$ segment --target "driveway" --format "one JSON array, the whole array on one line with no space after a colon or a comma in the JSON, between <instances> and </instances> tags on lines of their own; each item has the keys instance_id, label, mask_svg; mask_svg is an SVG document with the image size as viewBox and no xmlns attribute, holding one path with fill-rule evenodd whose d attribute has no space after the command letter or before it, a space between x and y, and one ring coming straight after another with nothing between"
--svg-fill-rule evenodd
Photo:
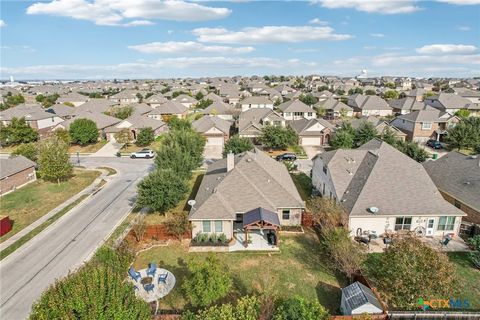
<instances>
[{"instance_id":1,"label":"driveway","mask_svg":"<svg viewBox=\"0 0 480 320\"><path fill-rule=\"evenodd\" d=\"M302 147L307 155L308 159L312 160L315 156L323 151L323 148L320 146L302 146Z\"/></svg>"},{"instance_id":2,"label":"driveway","mask_svg":"<svg viewBox=\"0 0 480 320\"><path fill-rule=\"evenodd\" d=\"M102 147L102 148L92 155L91 156L96 158L103 157L116 157L117 152L119 152L123 145L123 144L110 141L109 142Z\"/></svg>"},{"instance_id":3,"label":"driveway","mask_svg":"<svg viewBox=\"0 0 480 320\"><path fill-rule=\"evenodd\" d=\"M80 165L90 168L109 166L117 170L117 174L113 176L103 189L91 197L85 200L43 231L3 260L0 264L0 319L24 319L28 317L33 303L40 297L41 293L58 279L63 277L80 266L91 257L96 250L129 213L136 199L136 185L153 167L153 161L140 159L133 160L126 158L104 158L80 157Z\"/></svg>"},{"instance_id":4,"label":"driveway","mask_svg":"<svg viewBox=\"0 0 480 320\"><path fill-rule=\"evenodd\" d=\"M449 152L445 149L434 149L430 147L425 145L424 148L424 150L428 152L428 153L432 155L436 153L437 155L438 153L438 158L439 158L447 154Z\"/></svg>"},{"instance_id":5,"label":"driveway","mask_svg":"<svg viewBox=\"0 0 480 320\"><path fill-rule=\"evenodd\" d=\"M219 145L211 145L209 146L205 146L204 153L204 158L207 159L220 159L222 158L223 146Z\"/></svg>"}]
</instances>

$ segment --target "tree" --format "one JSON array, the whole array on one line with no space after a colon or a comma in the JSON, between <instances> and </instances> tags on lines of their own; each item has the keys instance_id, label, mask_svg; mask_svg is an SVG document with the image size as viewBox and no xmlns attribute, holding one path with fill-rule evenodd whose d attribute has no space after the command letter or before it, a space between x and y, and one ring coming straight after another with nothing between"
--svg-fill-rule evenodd
<instances>
[{"instance_id":1,"label":"tree","mask_svg":"<svg viewBox=\"0 0 480 320\"><path fill-rule=\"evenodd\" d=\"M299 100L307 105L311 106L317 103L318 99L312 95L310 94L301 94L299 98Z\"/></svg>"},{"instance_id":2,"label":"tree","mask_svg":"<svg viewBox=\"0 0 480 320\"><path fill-rule=\"evenodd\" d=\"M195 99L199 101L203 99L204 98L204 94L200 91L195 95Z\"/></svg>"},{"instance_id":3,"label":"tree","mask_svg":"<svg viewBox=\"0 0 480 320\"><path fill-rule=\"evenodd\" d=\"M191 226L190 222L188 218L188 213L186 212L180 212L182 213L175 214L168 219L165 223L166 229L167 227L168 232L176 237L180 240L182 240L184 235L191 230Z\"/></svg>"},{"instance_id":4,"label":"tree","mask_svg":"<svg viewBox=\"0 0 480 320\"><path fill-rule=\"evenodd\" d=\"M124 120L131 116L134 112L134 108L131 106L125 106L123 107L119 107L115 108L110 112L112 116L120 119Z\"/></svg>"},{"instance_id":5,"label":"tree","mask_svg":"<svg viewBox=\"0 0 480 320\"><path fill-rule=\"evenodd\" d=\"M187 266L189 274L184 281L182 288L190 302L194 306L208 306L227 295L232 286L232 280L228 272L228 267L221 261L213 255L209 255L204 261L195 260L193 259L187 262Z\"/></svg>"},{"instance_id":6,"label":"tree","mask_svg":"<svg viewBox=\"0 0 480 320\"><path fill-rule=\"evenodd\" d=\"M399 97L399 93L395 90L389 90L384 93L384 98L388 100L393 99L397 99Z\"/></svg>"},{"instance_id":7,"label":"tree","mask_svg":"<svg viewBox=\"0 0 480 320\"><path fill-rule=\"evenodd\" d=\"M318 92L327 91L329 90L329 87L325 85L323 85L317 88Z\"/></svg>"},{"instance_id":8,"label":"tree","mask_svg":"<svg viewBox=\"0 0 480 320\"><path fill-rule=\"evenodd\" d=\"M192 130L192 127L191 122L186 119L181 119L177 117L172 117L168 122L169 129L172 130Z\"/></svg>"},{"instance_id":9,"label":"tree","mask_svg":"<svg viewBox=\"0 0 480 320\"><path fill-rule=\"evenodd\" d=\"M467 118L470 116L470 111L467 109L461 109L456 112L455 111L455 116L456 116L462 119Z\"/></svg>"},{"instance_id":10,"label":"tree","mask_svg":"<svg viewBox=\"0 0 480 320\"><path fill-rule=\"evenodd\" d=\"M335 149L349 149L353 148L354 144L354 139L355 137L348 132L347 131L337 130L339 131L335 132L330 140L329 144Z\"/></svg>"},{"instance_id":11,"label":"tree","mask_svg":"<svg viewBox=\"0 0 480 320\"><path fill-rule=\"evenodd\" d=\"M210 99L203 99L199 101L196 105L197 108L200 109L204 109L211 105L212 103L213 105L213 101Z\"/></svg>"},{"instance_id":12,"label":"tree","mask_svg":"<svg viewBox=\"0 0 480 320\"><path fill-rule=\"evenodd\" d=\"M429 156L428 152L426 151L422 148L415 142L409 142L398 140L395 146L398 150L399 150L407 155L411 158L420 163L426 161L426 160Z\"/></svg>"},{"instance_id":13,"label":"tree","mask_svg":"<svg viewBox=\"0 0 480 320\"><path fill-rule=\"evenodd\" d=\"M138 102L141 103L142 103L143 99L143 97L141 93L136 93L136 97L138 98Z\"/></svg>"},{"instance_id":14,"label":"tree","mask_svg":"<svg viewBox=\"0 0 480 320\"><path fill-rule=\"evenodd\" d=\"M93 120L83 118L81 119L75 119L70 125L69 131L72 142L80 145L84 145L89 143L93 143L98 141L99 133L96 124Z\"/></svg>"},{"instance_id":15,"label":"tree","mask_svg":"<svg viewBox=\"0 0 480 320\"><path fill-rule=\"evenodd\" d=\"M72 166L69 160L68 145L62 141L55 137L54 137L43 140L39 143L38 154L39 152L38 163L39 168L38 172L41 178L45 180L59 182L71 176L72 172Z\"/></svg>"},{"instance_id":16,"label":"tree","mask_svg":"<svg viewBox=\"0 0 480 320\"><path fill-rule=\"evenodd\" d=\"M319 197L315 197L307 202L307 206L313 217L313 222L315 227L321 230L323 230L327 228L331 228L345 226L348 224L348 217L344 209L340 205L339 203L332 199Z\"/></svg>"},{"instance_id":17,"label":"tree","mask_svg":"<svg viewBox=\"0 0 480 320\"><path fill-rule=\"evenodd\" d=\"M456 126L448 130L447 141L452 148L456 148L460 149L469 148L473 149L480 144L480 118L474 117L470 117L461 120Z\"/></svg>"},{"instance_id":18,"label":"tree","mask_svg":"<svg viewBox=\"0 0 480 320\"><path fill-rule=\"evenodd\" d=\"M120 253L102 246L92 260L75 272L60 280L46 290L34 305L29 318L33 320L52 319L151 319L149 304L135 296L135 291L132 284L125 280L125 273L134 257L124 253Z\"/></svg>"},{"instance_id":19,"label":"tree","mask_svg":"<svg viewBox=\"0 0 480 320\"><path fill-rule=\"evenodd\" d=\"M139 242L142 240L146 230L147 226L146 221L145 223L145 218L144 214L138 214L136 218L132 221L132 229L137 242Z\"/></svg>"},{"instance_id":20,"label":"tree","mask_svg":"<svg viewBox=\"0 0 480 320\"><path fill-rule=\"evenodd\" d=\"M139 183L138 188L138 195L137 202L139 206L151 208L153 210L163 213L177 205L179 201L183 199L188 190L187 182L182 177L172 170L158 169L152 172Z\"/></svg>"},{"instance_id":21,"label":"tree","mask_svg":"<svg viewBox=\"0 0 480 320\"><path fill-rule=\"evenodd\" d=\"M280 304L273 316L273 320L326 320L330 318L329 314L321 304L317 301L308 301L303 298L299 296L295 296L287 300Z\"/></svg>"},{"instance_id":22,"label":"tree","mask_svg":"<svg viewBox=\"0 0 480 320\"><path fill-rule=\"evenodd\" d=\"M9 124L5 125L2 123L0 123L0 145L5 146L13 145L21 143L28 143L36 141L39 137L38 132L28 125L24 118L12 118Z\"/></svg>"},{"instance_id":23,"label":"tree","mask_svg":"<svg viewBox=\"0 0 480 320\"><path fill-rule=\"evenodd\" d=\"M448 297L455 288L456 278L455 267L449 260L446 254L440 252L425 244L415 237L407 237L402 239L396 239L385 251L380 257L370 256L367 260L365 270L368 275L390 306L398 308L413 308L417 307L417 302L420 297Z\"/></svg>"},{"instance_id":24,"label":"tree","mask_svg":"<svg viewBox=\"0 0 480 320\"><path fill-rule=\"evenodd\" d=\"M375 90L369 89L368 88L365 92L365 95L376 95L376 94Z\"/></svg>"},{"instance_id":25,"label":"tree","mask_svg":"<svg viewBox=\"0 0 480 320\"><path fill-rule=\"evenodd\" d=\"M378 133L376 129L372 123L368 121L363 121L360 125L356 133L355 138L355 142L357 146L358 146L362 145L376 137Z\"/></svg>"},{"instance_id":26,"label":"tree","mask_svg":"<svg viewBox=\"0 0 480 320\"><path fill-rule=\"evenodd\" d=\"M391 128L387 126L383 131L381 135L381 139L389 144L393 146L396 146L398 140L399 140L396 136L394 132Z\"/></svg>"},{"instance_id":27,"label":"tree","mask_svg":"<svg viewBox=\"0 0 480 320\"><path fill-rule=\"evenodd\" d=\"M395 89L396 88L395 83L391 82L387 82L385 85L385 87L392 89Z\"/></svg>"},{"instance_id":28,"label":"tree","mask_svg":"<svg viewBox=\"0 0 480 320\"><path fill-rule=\"evenodd\" d=\"M6 108L4 109L7 109L16 106L20 104L25 103L25 99L21 94L13 95L12 96L11 92L8 92L5 99L4 100Z\"/></svg>"},{"instance_id":29,"label":"tree","mask_svg":"<svg viewBox=\"0 0 480 320\"><path fill-rule=\"evenodd\" d=\"M249 138L241 137L239 135L235 135L229 139L225 144L223 153L223 157L226 157L227 154L231 152L234 154L237 154L252 150L255 147Z\"/></svg>"},{"instance_id":30,"label":"tree","mask_svg":"<svg viewBox=\"0 0 480 320\"><path fill-rule=\"evenodd\" d=\"M61 140L67 144L68 145L70 145L72 140L70 135L69 131L62 128L61 128L54 130L54 135L60 140Z\"/></svg>"},{"instance_id":31,"label":"tree","mask_svg":"<svg viewBox=\"0 0 480 320\"><path fill-rule=\"evenodd\" d=\"M266 147L272 149L285 149L289 146L293 146L298 144L298 136L294 130L290 128L286 128L278 126L273 126L269 125L262 128L262 134L258 140Z\"/></svg>"},{"instance_id":32,"label":"tree","mask_svg":"<svg viewBox=\"0 0 480 320\"><path fill-rule=\"evenodd\" d=\"M123 128L123 129L116 133L114 135L115 140L117 143L124 144L127 146L133 141L133 135L131 131L127 128Z\"/></svg>"},{"instance_id":33,"label":"tree","mask_svg":"<svg viewBox=\"0 0 480 320\"><path fill-rule=\"evenodd\" d=\"M43 107L47 108L55 104L56 100L60 97L59 94L56 93L51 95L45 95L47 96L40 94L35 97L36 101L42 104L43 106Z\"/></svg>"},{"instance_id":34,"label":"tree","mask_svg":"<svg viewBox=\"0 0 480 320\"><path fill-rule=\"evenodd\" d=\"M150 126L145 128L141 128L137 136L136 143L137 147L138 146L144 147L150 145L155 139L155 135L153 130Z\"/></svg>"},{"instance_id":35,"label":"tree","mask_svg":"<svg viewBox=\"0 0 480 320\"><path fill-rule=\"evenodd\" d=\"M12 153L13 156L21 155L27 158L32 161L36 162L38 158L38 153L37 146L33 143L25 143L27 144L22 144L17 147Z\"/></svg>"},{"instance_id":36,"label":"tree","mask_svg":"<svg viewBox=\"0 0 480 320\"><path fill-rule=\"evenodd\" d=\"M336 94L341 96L345 94L345 90L341 89L337 89L335 92Z\"/></svg>"}]
</instances>

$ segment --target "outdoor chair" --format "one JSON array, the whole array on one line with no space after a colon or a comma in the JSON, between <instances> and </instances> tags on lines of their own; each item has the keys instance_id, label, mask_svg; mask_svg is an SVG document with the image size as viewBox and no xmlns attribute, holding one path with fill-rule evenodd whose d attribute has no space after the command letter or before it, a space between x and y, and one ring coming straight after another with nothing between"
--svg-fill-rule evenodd
<instances>
[{"instance_id":1,"label":"outdoor chair","mask_svg":"<svg viewBox=\"0 0 480 320\"><path fill-rule=\"evenodd\" d=\"M148 284L144 285L144 288L147 293L150 291L153 291L154 287L154 284Z\"/></svg>"},{"instance_id":2,"label":"outdoor chair","mask_svg":"<svg viewBox=\"0 0 480 320\"><path fill-rule=\"evenodd\" d=\"M151 276L154 277L156 272L156 270L157 268L155 263L151 263L150 262L149 267L147 270L147 276Z\"/></svg>"},{"instance_id":3,"label":"outdoor chair","mask_svg":"<svg viewBox=\"0 0 480 320\"><path fill-rule=\"evenodd\" d=\"M166 274L160 274L159 276L158 283L162 283L161 282L166 284L167 276L168 278L168 273L164 273Z\"/></svg>"},{"instance_id":4,"label":"outdoor chair","mask_svg":"<svg viewBox=\"0 0 480 320\"><path fill-rule=\"evenodd\" d=\"M134 281L139 281L137 280L141 278L141 277L140 273L136 271L135 270L132 265L129 270L128 273L130 276Z\"/></svg>"}]
</instances>

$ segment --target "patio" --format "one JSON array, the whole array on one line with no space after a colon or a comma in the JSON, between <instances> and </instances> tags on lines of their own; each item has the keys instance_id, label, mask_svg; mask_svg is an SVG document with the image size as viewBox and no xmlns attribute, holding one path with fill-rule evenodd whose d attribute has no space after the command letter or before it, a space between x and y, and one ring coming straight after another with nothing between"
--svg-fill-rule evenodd
<instances>
[{"instance_id":1,"label":"patio","mask_svg":"<svg viewBox=\"0 0 480 320\"><path fill-rule=\"evenodd\" d=\"M267 238L267 231L257 230L251 230L248 234L248 244L247 248L244 244L245 242L245 235L244 231L234 232L234 238L233 236L235 242L229 248L229 252L236 251L279 251L279 247L275 245L269 245Z\"/></svg>"},{"instance_id":2,"label":"patio","mask_svg":"<svg viewBox=\"0 0 480 320\"><path fill-rule=\"evenodd\" d=\"M135 280L129 275L129 281L133 283L135 287L135 292L136 296L140 298L149 303L155 302L169 294L174 287L176 282L175 276L169 271L158 267L153 275L151 273L147 274L147 269L141 269L137 271L141 277ZM159 280L161 276L165 277L166 276L165 281ZM147 286L150 286L151 289L147 291Z\"/></svg>"},{"instance_id":3,"label":"patio","mask_svg":"<svg viewBox=\"0 0 480 320\"><path fill-rule=\"evenodd\" d=\"M420 237L419 239L433 248L445 252L462 252L471 251L465 242L460 237L456 237L448 242L448 244L444 246L441 243L442 237ZM384 251L386 247L383 241L383 238L380 237L376 239L371 239L370 243L368 246L368 252L373 252L380 253ZM392 240L395 241L395 239Z\"/></svg>"}]
</instances>

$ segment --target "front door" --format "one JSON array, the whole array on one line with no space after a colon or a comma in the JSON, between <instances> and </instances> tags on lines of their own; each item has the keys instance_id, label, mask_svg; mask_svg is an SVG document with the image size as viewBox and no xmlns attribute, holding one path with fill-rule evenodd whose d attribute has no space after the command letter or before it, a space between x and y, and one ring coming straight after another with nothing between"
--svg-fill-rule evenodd
<instances>
[{"instance_id":1,"label":"front door","mask_svg":"<svg viewBox=\"0 0 480 320\"><path fill-rule=\"evenodd\" d=\"M434 228L435 220L434 218L430 218L427 220L426 235L429 236L433 236L434 232Z\"/></svg>"}]
</instances>

